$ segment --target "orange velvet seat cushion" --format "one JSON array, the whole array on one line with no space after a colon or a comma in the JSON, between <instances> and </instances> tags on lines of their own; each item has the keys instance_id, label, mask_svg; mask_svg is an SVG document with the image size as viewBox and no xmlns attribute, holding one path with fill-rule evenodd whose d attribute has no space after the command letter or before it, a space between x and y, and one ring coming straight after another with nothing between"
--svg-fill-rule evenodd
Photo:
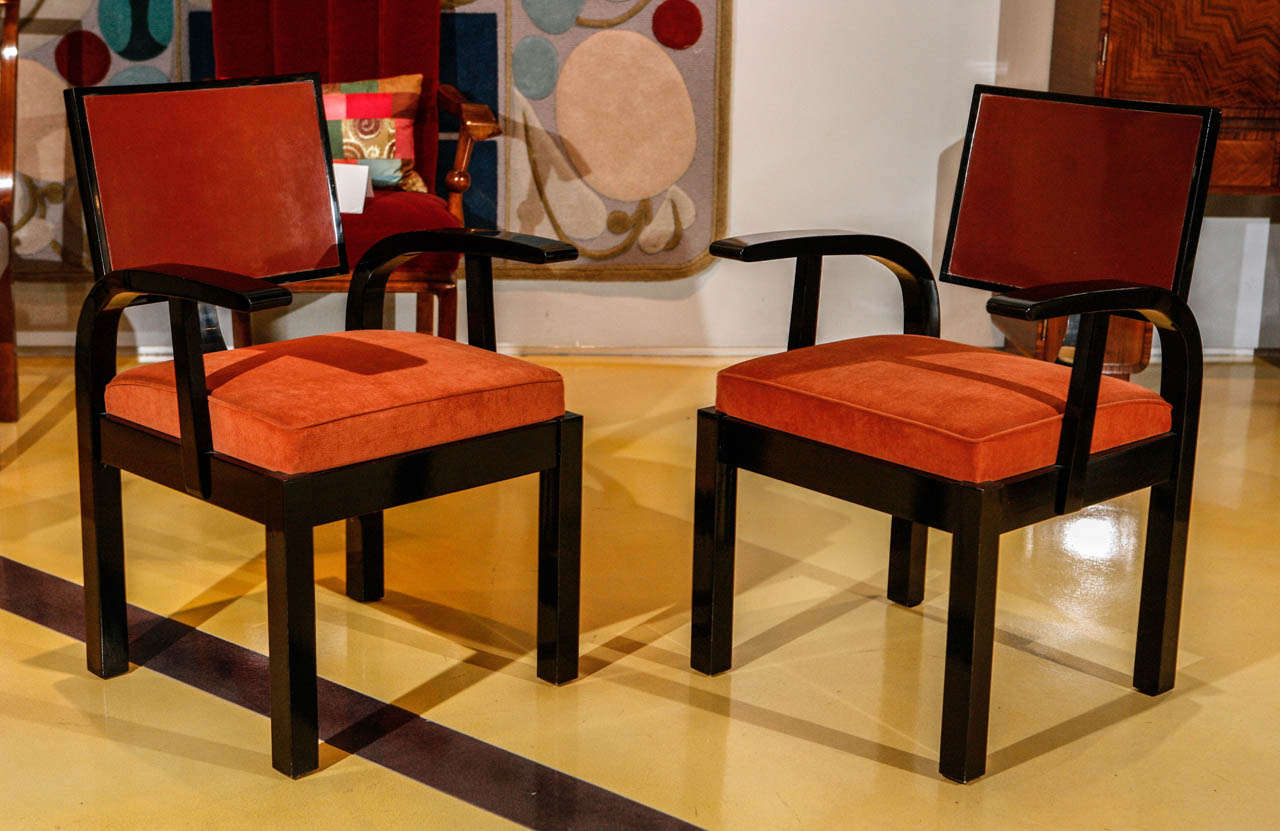
<instances>
[{"instance_id":1,"label":"orange velvet seat cushion","mask_svg":"<svg viewBox=\"0 0 1280 831\"><path fill-rule=\"evenodd\" d=\"M363 254L376 242L388 236L406 231L429 230L460 227L460 222L449 212L446 200L434 194L396 190L375 189L373 197L367 200L362 213L341 215L349 267L354 270ZM410 264L413 269L444 275L451 275L459 263L459 254L451 252L433 252L416 257Z\"/></svg>"},{"instance_id":2,"label":"orange velvet seat cushion","mask_svg":"<svg viewBox=\"0 0 1280 831\"><path fill-rule=\"evenodd\" d=\"M288 473L318 471L552 419L565 413L560 374L528 362L430 335L382 330L366 330L314 336L205 355L214 450L265 469ZM178 415L172 362L143 365L117 375L106 388L106 410L110 415L177 437Z\"/></svg>"},{"instance_id":3,"label":"orange velvet seat cushion","mask_svg":"<svg viewBox=\"0 0 1280 831\"><path fill-rule=\"evenodd\" d=\"M750 360L720 371L717 381L717 408L726 415L952 479L971 482L994 481L1054 464L1071 368L1001 352L928 337L902 335L868 337L830 343ZM1094 453L1169 431L1172 408L1155 393L1129 382L1103 377L1091 447Z\"/></svg>"}]
</instances>

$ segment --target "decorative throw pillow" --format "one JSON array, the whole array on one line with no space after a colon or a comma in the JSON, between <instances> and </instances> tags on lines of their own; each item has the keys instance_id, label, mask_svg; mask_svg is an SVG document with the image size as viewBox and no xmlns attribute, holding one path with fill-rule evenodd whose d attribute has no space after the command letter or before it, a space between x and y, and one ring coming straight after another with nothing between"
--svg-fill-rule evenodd
<instances>
[{"instance_id":1,"label":"decorative throw pillow","mask_svg":"<svg viewBox=\"0 0 1280 831\"><path fill-rule=\"evenodd\" d=\"M372 186L422 192L429 190L414 168L414 126L420 96L422 77L420 73L373 80L323 84L322 93L331 153L335 161L352 161L369 168Z\"/></svg>"}]
</instances>

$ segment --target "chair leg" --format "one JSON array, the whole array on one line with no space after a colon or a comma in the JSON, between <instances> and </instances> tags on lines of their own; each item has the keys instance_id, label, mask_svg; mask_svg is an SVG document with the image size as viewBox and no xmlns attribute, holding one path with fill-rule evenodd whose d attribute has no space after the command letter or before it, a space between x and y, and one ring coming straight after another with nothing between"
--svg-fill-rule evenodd
<instances>
[{"instance_id":1,"label":"chair leg","mask_svg":"<svg viewBox=\"0 0 1280 831\"><path fill-rule=\"evenodd\" d=\"M272 764L278 770L295 779L318 768L318 703L317 698L313 543L311 526L287 518L267 524L266 542L270 684L270 712L272 739Z\"/></svg>"},{"instance_id":2,"label":"chair leg","mask_svg":"<svg viewBox=\"0 0 1280 831\"><path fill-rule=\"evenodd\" d=\"M897 517L893 517L891 527L890 554L887 595L893 602L909 607L917 606L923 600L928 527Z\"/></svg>"},{"instance_id":3,"label":"chair leg","mask_svg":"<svg viewBox=\"0 0 1280 831\"><path fill-rule=\"evenodd\" d=\"M1142 580L1133 684L1138 690L1149 695L1160 694L1174 687L1188 526L1190 482L1175 481L1151 488Z\"/></svg>"},{"instance_id":4,"label":"chair leg","mask_svg":"<svg viewBox=\"0 0 1280 831\"><path fill-rule=\"evenodd\" d=\"M380 599L384 593L384 536L382 511L346 519L346 593L348 597L361 602L368 602Z\"/></svg>"},{"instance_id":5,"label":"chair leg","mask_svg":"<svg viewBox=\"0 0 1280 831\"><path fill-rule=\"evenodd\" d=\"M435 297L430 291L418 291L415 295L415 331L419 333L432 334L435 330L434 320L435 314Z\"/></svg>"},{"instance_id":6,"label":"chair leg","mask_svg":"<svg viewBox=\"0 0 1280 831\"><path fill-rule=\"evenodd\" d=\"M124 567L120 470L90 460L81 462L81 514L84 579L87 664L90 671L104 679L119 675L128 671L128 639Z\"/></svg>"},{"instance_id":7,"label":"chair leg","mask_svg":"<svg viewBox=\"0 0 1280 831\"><path fill-rule=\"evenodd\" d=\"M997 504L989 495L979 494L975 505L963 510L962 524L953 531L943 704L940 747L940 773L956 782L967 782L985 773L994 630L994 621L999 540Z\"/></svg>"},{"instance_id":8,"label":"chair leg","mask_svg":"<svg viewBox=\"0 0 1280 831\"><path fill-rule=\"evenodd\" d=\"M729 670L731 663L737 481L737 468L719 462L719 417L702 410L698 415L695 485L692 596L691 666L707 675Z\"/></svg>"},{"instance_id":9,"label":"chair leg","mask_svg":"<svg viewBox=\"0 0 1280 831\"><path fill-rule=\"evenodd\" d=\"M18 397L15 322L15 308L12 290L12 274L6 265L0 272L0 422L14 422L18 420ZM8 226L0 226L0 233L8 233Z\"/></svg>"},{"instance_id":10,"label":"chair leg","mask_svg":"<svg viewBox=\"0 0 1280 831\"><path fill-rule=\"evenodd\" d=\"M232 312L232 333L233 349L253 345L251 314L247 312Z\"/></svg>"},{"instance_id":11,"label":"chair leg","mask_svg":"<svg viewBox=\"0 0 1280 831\"><path fill-rule=\"evenodd\" d=\"M582 421L580 415L566 414L559 422L559 462L557 467L540 472L537 643L537 676L556 685L570 681L578 676L582 454Z\"/></svg>"},{"instance_id":12,"label":"chair leg","mask_svg":"<svg viewBox=\"0 0 1280 831\"><path fill-rule=\"evenodd\" d=\"M436 333L439 337L453 340L457 340L457 286L452 284L440 289L437 293L439 308L438 320Z\"/></svg>"}]
</instances>

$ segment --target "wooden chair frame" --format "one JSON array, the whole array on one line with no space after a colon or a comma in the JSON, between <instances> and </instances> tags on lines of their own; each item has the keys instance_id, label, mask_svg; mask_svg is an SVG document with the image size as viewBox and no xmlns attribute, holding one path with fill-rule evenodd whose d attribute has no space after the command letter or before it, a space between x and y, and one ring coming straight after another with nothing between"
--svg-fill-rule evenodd
<instances>
[{"instance_id":1,"label":"wooden chair frame","mask_svg":"<svg viewBox=\"0 0 1280 831\"><path fill-rule=\"evenodd\" d=\"M220 337L203 337L197 303L247 312L287 305L292 295L281 283L347 271L344 252L339 267L262 279L192 266L113 270L107 250L83 101L86 96L316 79L313 75L149 87L71 89L64 94L96 273L78 322L75 370L86 610L88 669L105 679L128 671L128 657L120 471L125 470L265 524L273 766L295 778L319 766L312 529L320 523L347 520L347 595L362 602L383 596L383 509L534 472L540 476L537 615L537 676L558 685L577 676L582 420L572 412L548 421L323 471L289 475L260 468L213 451L203 355L222 346ZM377 243L355 266L348 302L348 330L380 327L387 277L401 262L426 251L459 251L466 257L470 344L495 350L491 261L496 256L535 264L575 259L573 246L526 235L462 229L403 233ZM168 302L181 429L178 439L106 414L103 392L116 371L116 336L124 308L157 302ZM331 208L337 224L338 211L330 173Z\"/></svg>"},{"instance_id":2,"label":"wooden chair frame","mask_svg":"<svg viewBox=\"0 0 1280 831\"><path fill-rule=\"evenodd\" d=\"M16 310L13 293L13 267L12 232L14 207L16 100L18 27L19 23L19 0L0 0L0 115L0 165L0 233L4 233L3 246L3 260L0 264L0 422L15 422L19 417L16 346Z\"/></svg>"},{"instance_id":3,"label":"wooden chair frame","mask_svg":"<svg viewBox=\"0 0 1280 831\"><path fill-rule=\"evenodd\" d=\"M708 675L729 669L731 661L737 469L747 470L891 514L887 596L899 605L914 606L923 600L927 528L936 528L953 534L939 769L949 779L964 783L985 773L999 534L1150 486L1151 490L1133 678L1137 690L1154 696L1173 687L1202 374L1202 348L1196 320L1186 302L1219 121L1217 110L1086 98L979 86L975 90L941 280L1001 291L986 304L990 313L1031 321L1081 314L1080 332L1054 466L997 481L974 483L952 480L730 417L710 406L698 413L692 596L692 667ZM1195 115L1203 121L1173 289L1111 281L1062 283L1017 290L958 277L947 272L979 97L988 93ZM875 258L894 272L902 287L905 333L938 336L938 300L931 269L920 255L900 242L882 237L834 231L795 231L736 237L712 243L712 254L747 262L797 258L788 350L815 344L821 261L823 256L860 255ZM1172 427L1167 433L1095 454L1089 454L1109 321L1111 315L1149 320L1159 329L1162 351L1160 395L1172 405Z\"/></svg>"}]
</instances>

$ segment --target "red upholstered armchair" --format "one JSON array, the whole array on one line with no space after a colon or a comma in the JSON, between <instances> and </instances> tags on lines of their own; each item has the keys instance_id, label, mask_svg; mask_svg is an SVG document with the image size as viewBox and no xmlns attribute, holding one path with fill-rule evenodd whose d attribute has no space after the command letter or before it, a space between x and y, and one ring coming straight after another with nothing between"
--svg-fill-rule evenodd
<instances>
[{"instance_id":1,"label":"red upholstered armchair","mask_svg":"<svg viewBox=\"0 0 1280 831\"><path fill-rule=\"evenodd\" d=\"M471 183L467 170L474 144L501 132L493 114L486 106L467 100L456 88L439 85L440 0L212 0L215 68L220 79L316 72L325 83L358 81L417 74L422 76L420 103L413 135L414 166L428 188L434 188L439 137L439 111L451 113L461 124L453 168L446 179L447 199L436 194L378 188L362 214L345 214L343 220L348 261L354 264L377 239L405 231L464 226L462 196ZM387 291L417 293L416 330L455 338L457 306L454 273L459 261L455 253L428 254L405 264L389 279ZM346 292L348 279L341 276L292 285L291 290L307 292ZM235 315L235 340L238 346L252 341L248 313ZM439 328L432 330L434 297L439 301Z\"/></svg>"},{"instance_id":2,"label":"red upholstered armchair","mask_svg":"<svg viewBox=\"0 0 1280 831\"><path fill-rule=\"evenodd\" d=\"M558 684L576 677L582 419L564 409L562 380L551 370L495 353L491 259L498 256L535 264L574 259L576 250L560 242L494 231L407 231L373 243L354 266L346 331L226 351L218 336L202 337L198 303L245 312L288 305L291 284L349 272L315 76L148 87L108 86L67 90L66 105L96 280L82 308L76 344L76 396L89 668L104 678L127 672L129 662L120 475L123 469L265 524L273 765L292 777L318 765L313 526L347 520L347 595L364 602L383 595L383 509L536 471L540 476L537 615L537 676ZM390 273L422 254L466 256L470 346L427 334L381 330L383 292ZM167 302L175 360L116 373L116 334L125 307Z\"/></svg>"},{"instance_id":3,"label":"red upholstered armchair","mask_svg":"<svg viewBox=\"0 0 1280 831\"><path fill-rule=\"evenodd\" d=\"M985 772L999 534L1142 488L1151 488L1133 680L1138 690L1153 696L1173 687L1201 381L1201 346L1196 322L1186 302L1204 206L1219 118L1216 110L977 87L968 125L940 279L1001 293L987 303L990 312L1032 322L1079 313L1081 321L1075 361L1070 368L940 339L936 286L927 262L910 247L888 238L835 231L797 231L738 237L713 243L712 254L744 261L797 258L788 352L743 362L718 374L716 406L700 411L698 422L693 570L692 665L706 674L728 670L731 658L736 474L742 468L890 513L888 598L910 607L923 601L927 528L952 532L952 546L939 767L944 776L963 783ZM902 285L905 333L814 345L822 256L858 254L887 265ZM1110 317L1148 319L1159 329L1162 347L1160 394L1102 373Z\"/></svg>"}]
</instances>

